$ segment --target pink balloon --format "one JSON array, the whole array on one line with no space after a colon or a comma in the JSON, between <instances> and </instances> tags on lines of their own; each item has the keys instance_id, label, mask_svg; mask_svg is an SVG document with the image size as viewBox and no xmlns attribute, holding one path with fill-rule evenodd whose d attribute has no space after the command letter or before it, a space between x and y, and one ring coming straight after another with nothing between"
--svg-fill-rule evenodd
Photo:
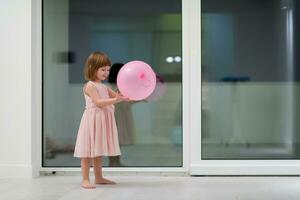
<instances>
[{"instance_id":1,"label":"pink balloon","mask_svg":"<svg viewBox=\"0 0 300 200\"><path fill-rule=\"evenodd\" d=\"M164 81L161 76L157 75L156 76L156 86L154 90L151 95L146 98L147 101L156 101L158 100L165 94L166 90L166 85Z\"/></svg>"},{"instance_id":2,"label":"pink balloon","mask_svg":"<svg viewBox=\"0 0 300 200\"><path fill-rule=\"evenodd\" d=\"M117 85L120 92L125 96L131 99L132 100L141 100L146 98L154 91L156 84L156 76L152 69L147 63L140 61L132 61L127 63L120 69L120 70L117 77Z\"/></svg>"}]
</instances>

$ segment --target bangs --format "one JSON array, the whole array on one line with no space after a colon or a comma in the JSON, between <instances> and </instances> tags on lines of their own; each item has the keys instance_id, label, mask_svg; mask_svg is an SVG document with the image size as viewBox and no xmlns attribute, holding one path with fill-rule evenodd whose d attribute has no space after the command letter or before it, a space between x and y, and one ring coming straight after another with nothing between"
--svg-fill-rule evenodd
<instances>
[{"instance_id":1,"label":"bangs","mask_svg":"<svg viewBox=\"0 0 300 200\"><path fill-rule=\"evenodd\" d=\"M100 68L101 67L107 66L111 66L111 62L107 55L102 53L99 53L94 56L95 60L94 61L94 65Z\"/></svg>"}]
</instances>

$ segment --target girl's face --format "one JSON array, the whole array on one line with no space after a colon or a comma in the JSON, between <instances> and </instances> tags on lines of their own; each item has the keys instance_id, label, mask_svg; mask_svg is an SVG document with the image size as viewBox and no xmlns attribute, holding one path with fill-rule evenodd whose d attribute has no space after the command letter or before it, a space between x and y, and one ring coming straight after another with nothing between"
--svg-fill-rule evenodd
<instances>
[{"instance_id":1,"label":"girl's face","mask_svg":"<svg viewBox=\"0 0 300 200\"><path fill-rule=\"evenodd\" d=\"M105 80L108 76L109 74L110 66L102 66L104 67L100 67L97 71L96 76L97 80L101 81Z\"/></svg>"}]
</instances>

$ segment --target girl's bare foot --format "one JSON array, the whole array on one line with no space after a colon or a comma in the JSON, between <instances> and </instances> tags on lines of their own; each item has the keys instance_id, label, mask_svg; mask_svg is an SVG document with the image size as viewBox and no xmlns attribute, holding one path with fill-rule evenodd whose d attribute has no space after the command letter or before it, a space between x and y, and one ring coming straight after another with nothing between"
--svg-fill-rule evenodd
<instances>
[{"instance_id":1,"label":"girl's bare foot","mask_svg":"<svg viewBox=\"0 0 300 200\"><path fill-rule=\"evenodd\" d=\"M92 184L88 181L83 181L81 185L82 188L87 189L94 189L97 187L93 184Z\"/></svg>"},{"instance_id":2,"label":"girl's bare foot","mask_svg":"<svg viewBox=\"0 0 300 200\"><path fill-rule=\"evenodd\" d=\"M95 180L95 184L116 184L116 182L103 178L100 178Z\"/></svg>"}]
</instances>

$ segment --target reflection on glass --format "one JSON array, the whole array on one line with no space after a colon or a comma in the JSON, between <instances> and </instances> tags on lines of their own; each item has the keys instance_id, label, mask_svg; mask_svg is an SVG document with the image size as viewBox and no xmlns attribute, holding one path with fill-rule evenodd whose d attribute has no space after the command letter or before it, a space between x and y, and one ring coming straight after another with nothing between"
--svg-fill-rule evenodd
<instances>
[{"instance_id":1,"label":"reflection on glass","mask_svg":"<svg viewBox=\"0 0 300 200\"><path fill-rule=\"evenodd\" d=\"M296 101L298 94L298 78L295 66L297 62L294 56L296 51L294 20L299 15L294 11L300 8L296 1L290 0L284 1L272 0L268 1L252 0L241 0L237 1L225 0L202 0L202 104L202 159L292 159L300 157L297 129L296 118L298 114L298 108Z\"/></svg>"},{"instance_id":2,"label":"reflection on glass","mask_svg":"<svg viewBox=\"0 0 300 200\"><path fill-rule=\"evenodd\" d=\"M83 81L83 68L86 57L93 51L102 51L108 54L113 63L126 63L133 60L142 60L150 64L160 78L160 86L153 95L147 100L116 108L116 112L123 109L127 110L131 118L130 127L126 133L120 130L120 136L122 156L104 160L105 166L124 166L135 167L144 166L148 167L159 166L177 167L182 165L182 131L181 84L181 0L160 0L156 1L148 0L143 1L131 0L120 1L116 0L101 0L97 1L87 0L43 0L43 141L43 166L48 167L71 166L79 166L79 160L73 157L73 151L79 124L84 107L84 101L82 91ZM172 57L173 62L166 62L167 57Z\"/></svg>"}]
</instances>

